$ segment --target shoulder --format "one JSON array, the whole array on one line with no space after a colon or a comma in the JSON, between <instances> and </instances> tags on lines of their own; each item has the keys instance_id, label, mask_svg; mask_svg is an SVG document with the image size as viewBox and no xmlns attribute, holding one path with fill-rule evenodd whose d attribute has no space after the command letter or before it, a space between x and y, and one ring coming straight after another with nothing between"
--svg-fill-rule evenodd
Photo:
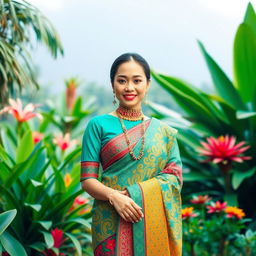
<instances>
[{"instance_id":1,"label":"shoulder","mask_svg":"<svg viewBox=\"0 0 256 256\"><path fill-rule=\"evenodd\" d=\"M90 118L87 124L90 125L101 125L104 121L105 120L107 115L105 114L100 115L94 116Z\"/></svg>"},{"instance_id":2,"label":"shoulder","mask_svg":"<svg viewBox=\"0 0 256 256\"><path fill-rule=\"evenodd\" d=\"M179 131L175 128L171 126L165 122L161 120L154 118L163 131L167 134L165 135L171 136L169 135L174 136L176 136L178 132Z\"/></svg>"}]
</instances>

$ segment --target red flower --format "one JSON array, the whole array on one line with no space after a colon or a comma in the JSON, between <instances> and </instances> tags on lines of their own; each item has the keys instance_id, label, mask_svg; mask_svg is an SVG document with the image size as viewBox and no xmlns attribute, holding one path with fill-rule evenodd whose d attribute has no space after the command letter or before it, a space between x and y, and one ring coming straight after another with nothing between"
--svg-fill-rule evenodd
<instances>
[{"instance_id":1,"label":"red flower","mask_svg":"<svg viewBox=\"0 0 256 256\"><path fill-rule=\"evenodd\" d=\"M56 248L60 248L60 247L63 242L63 231L57 228L56 228L52 230L51 233L54 240L54 247Z\"/></svg>"},{"instance_id":2,"label":"red flower","mask_svg":"<svg viewBox=\"0 0 256 256\"><path fill-rule=\"evenodd\" d=\"M227 203L225 202L221 203L218 201L217 200L214 204L212 201L211 205L207 206L208 212L209 213L221 212L225 210Z\"/></svg>"},{"instance_id":3,"label":"red flower","mask_svg":"<svg viewBox=\"0 0 256 256\"><path fill-rule=\"evenodd\" d=\"M44 136L42 133L35 131L33 131L32 134L34 144L35 144L41 141Z\"/></svg>"},{"instance_id":4,"label":"red flower","mask_svg":"<svg viewBox=\"0 0 256 256\"><path fill-rule=\"evenodd\" d=\"M208 195L200 195L198 196L194 196L190 201L191 203L196 204L204 204L211 200L210 196L209 198Z\"/></svg>"},{"instance_id":5,"label":"red flower","mask_svg":"<svg viewBox=\"0 0 256 256\"><path fill-rule=\"evenodd\" d=\"M2 256L9 256L11 255L7 252L2 252Z\"/></svg>"},{"instance_id":6,"label":"red flower","mask_svg":"<svg viewBox=\"0 0 256 256\"><path fill-rule=\"evenodd\" d=\"M37 117L41 119L42 117L40 114L32 112L35 110L36 107L37 106L31 103L27 104L23 110L22 105L22 103L20 99L16 99L18 100L16 101L10 98L9 101L10 106L6 107L0 111L0 115L1 114L5 112L8 112L14 116L18 122L24 122L34 117Z\"/></svg>"},{"instance_id":7,"label":"red flower","mask_svg":"<svg viewBox=\"0 0 256 256\"><path fill-rule=\"evenodd\" d=\"M53 141L53 142L59 146L62 151L64 151L70 147L76 144L78 142L75 140L70 140L70 133L67 133L63 136L62 134L58 135L56 135Z\"/></svg>"},{"instance_id":8,"label":"red flower","mask_svg":"<svg viewBox=\"0 0 256 256\"><path fill-rule=\"evenodd\" d=\"M114 250L116 243L115 239L109 239L106 244L106 248L110 250Z\"/></svg>"},{"instance_id":9,"label":"red flower","mask_svg":"<svg viewBox=\"0 0 256 256\"><path fill-rule=\"evenodd\" d=\"M238 155L245 151L250 147L249 145L241 148L241 146L245 144L245 140L235 145L235 140L237 139L233 136L226 135L224 138L224 136L220 136L216 139L212 137L206 138L208 142L208 143L203 142L199 142L204 146L204 148L200 148L198 149L201 154L209 157L205 162L211 161L214 163L219 163L221 162L225 164L230 161L243 162L243 160L247 160L252 158L249 156L240 156Z\"/></svg>"}]
</instances>

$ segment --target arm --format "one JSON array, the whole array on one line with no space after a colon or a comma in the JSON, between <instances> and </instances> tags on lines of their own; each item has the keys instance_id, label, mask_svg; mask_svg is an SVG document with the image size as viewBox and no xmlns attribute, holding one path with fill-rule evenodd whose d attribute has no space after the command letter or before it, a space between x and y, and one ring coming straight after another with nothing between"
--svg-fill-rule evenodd
<instances>
[{"instance_id":1,"label":"arm","mask_svg":"<svg viewBox=\"0 0 256 256\"><path fill-rule=\"evenodd\" d=\"M92 196L93 197L99 200L107 200L111 202L111 203L115 208L119 214L125 221L130 222L138 222L143 216L144 218L143 213L141 210L142 208L138 205L128 196L128 192L126 190L122 191L116 190L106 186L97 180L92 178L84 181L82 181L82 189Z\"/></svg>"},{"instance_id":2,"label":"arm","mask_svg":"<svg viewBox=\"0 0 256 256\"><path fill-rule=\"evenodd\" d=\"M94 198L98 200L103 200L108 201L112 204L123 219L134 222L139 220L143 215L143 214L139 206L128 196L128 192L126 190L122 191L116 190L106 186L97 179L98 175L100 162L99 158L101 146L101 140L102 134L100 125L97 123L97 119L93 118L88 124L84 133L82 146L81 165L81 173L80 180L82 189L92 196Z\"/></svg>"}]
</instances>

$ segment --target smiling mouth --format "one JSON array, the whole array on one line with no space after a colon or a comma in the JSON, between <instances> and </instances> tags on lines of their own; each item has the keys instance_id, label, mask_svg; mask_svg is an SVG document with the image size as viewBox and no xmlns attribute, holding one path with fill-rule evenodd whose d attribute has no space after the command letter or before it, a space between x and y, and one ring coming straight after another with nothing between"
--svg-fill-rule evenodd
<instances>
[{"instance_id":1,"label":"smiling mouth","mask_svg":"<svg viewBox=\"0 0 256 256\"><path fill-rule=\"evenodd\" d=\"M138 95L123 95L123 97L127 100L132 100Z\"/></svg>"}]
</instances>

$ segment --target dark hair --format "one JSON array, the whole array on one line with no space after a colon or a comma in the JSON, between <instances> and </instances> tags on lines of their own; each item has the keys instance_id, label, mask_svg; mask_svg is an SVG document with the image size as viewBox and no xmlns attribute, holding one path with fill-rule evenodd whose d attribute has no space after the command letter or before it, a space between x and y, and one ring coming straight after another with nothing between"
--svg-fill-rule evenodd
<instances>
[{"instance_id":1,"label":"dark hair","mask_svg":"<svg viewBox=\"0 0 256 256\"><path fill-rule=\"evenodd\" d=\"M146 77L149 82L150 78L150 69L149 65L145 59L143 57L136 53L125 53L121 55L113 62L113 63L111 67L110 74L111 83L113 84L116 73L120 65L126 62L132 61L133 60L135 61L142 66L143 69Z\"/></svg>"}]
</instances>

